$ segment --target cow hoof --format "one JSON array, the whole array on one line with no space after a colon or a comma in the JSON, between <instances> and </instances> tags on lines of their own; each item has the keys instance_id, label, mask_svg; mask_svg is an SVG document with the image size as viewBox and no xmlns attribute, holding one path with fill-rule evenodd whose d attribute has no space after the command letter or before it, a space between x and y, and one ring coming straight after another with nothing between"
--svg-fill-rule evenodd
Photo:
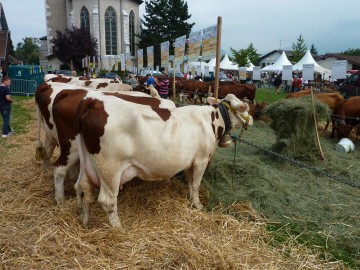
<instances>
[{"instance_id":1,"label":"cow hoof","mask_svg":"<svg viewBox=\"0 0 360 270\"><path fill-rule=\"evenodd\" d=\"M200 203L193 203L194 206L199 210L203 210L204 208L204 206Z\"/></svg>"},{"instance_id":2,"label":"cow hoof","mask_svg":"<svg viewBox=\"0 0 360 270\"><path fill-rule=\"evenodd\" d=\"M64 202L65 201L63 196L55 196L55 199L58 205L62 205Z\"/></svg>"}]
</instances>

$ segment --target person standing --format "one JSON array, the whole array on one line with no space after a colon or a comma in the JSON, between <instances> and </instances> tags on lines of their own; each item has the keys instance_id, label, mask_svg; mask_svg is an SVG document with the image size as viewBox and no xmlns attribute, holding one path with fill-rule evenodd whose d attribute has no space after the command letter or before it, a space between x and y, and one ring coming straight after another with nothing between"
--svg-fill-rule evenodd
<instances>
[{"instance_id":1,"label":"person standing","mask_svg":"<svg viewBox=\"0 0 360 270\"><path fill-rule=\"evenodd\" d=\"M293 92L297 92L301 90L302 79L297 77L295 74L292 84Z\"/></svg>"},{"instance_id":2,"label":"person standing","mask_svg":"<svg viewBox=\"0 0 360 270\"><path fill-rule=\"evenodd\" d=\"M133 74L131 74L130 77L129 81L128 81L131 87L134 88L138 85L138 83Z\"/></svg>"},{"instance_id":3,"label":"person standing","mask_svg":"<svg viewBox=\"0 0 360 270\"><path fill-rule=\"evenodd\" d=\"M163 75L163 79L159 82L156 82L156 83L159 87L159 91L158 91L161 98L167 99L168 98L169 86L169 79L167 74L166 73Z\"/></svg>"},{"instance_id":4,"label":"person standing","mask_svg":"<svg viewBox=\"0 0 360 270\"><path fill-rule=\"evenodd\" d=\"M281 74L278 74L275 78L273 83L275 88L275 91L278 95L280 92L280 87L282 83Z\"/></svg>"},{"instance_id":5,"label":"person standing","mask_svg":"<svg viewBox=\"0 0 360 270\"><path fill-rule=\"evenodd\" d=\"M9 77L5 76L2 78L2 82L0 86L0 112L2 116L3 120L2 134L2 138L5 138L9 136L12 131L10 127L11 103L12 105L13 99L12 101L10 89L11 80Z\"/></svg>"},{"instance_id":6,"label":"person standing","mask_svg":"<svg viewBox=\"0 0 360 270\"><path fill-rule=\"evenodd\" d=\"M147 74L146 79L146 84L147 88L151 83L155 88L156 84L156 80L149 74Z\"/></svg>"}]
</instances>

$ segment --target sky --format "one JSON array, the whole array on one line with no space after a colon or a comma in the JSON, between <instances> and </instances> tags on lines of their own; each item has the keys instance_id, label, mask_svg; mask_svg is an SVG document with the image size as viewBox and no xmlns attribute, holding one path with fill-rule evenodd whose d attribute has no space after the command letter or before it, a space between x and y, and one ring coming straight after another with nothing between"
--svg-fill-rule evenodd
<instances>
[{"instance_id":1,"label":"sky","mask_svg":"<svg viewBox=\"0 0 360 270\"><path fill-rule=\"evenodd\" d=\"M221 39L222 51L229 52L230 47L237 50L247 48L249 44L253 44L258 53L264 54L276 49L292 50L292 44L297 42L297 38L302 35L308 48L313 44L320 54L341 52L351 48L360 48L360 18L359 14L360 0L304 0L300 1L280 0L188 0L189 13L191 17L187 22L194 23L193 32L216 24L219 16L222 18L222 34ZM3 5L10 30L14 46L25 37L41 37L46 35L44 0L0 0ZM140 7L140 15L145 13L145 2Z\"/></svg>"}]
</instances>

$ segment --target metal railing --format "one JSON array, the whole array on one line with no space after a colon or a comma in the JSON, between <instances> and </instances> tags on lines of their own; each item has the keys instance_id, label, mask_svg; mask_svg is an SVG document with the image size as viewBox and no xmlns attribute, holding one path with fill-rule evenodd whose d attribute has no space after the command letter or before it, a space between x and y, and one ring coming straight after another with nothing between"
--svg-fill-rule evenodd
<instances>
[{"instance_id":1,"label":"metal railing","mask_svg":"<svg viewBox=\"0 0 360 270\"><path fill-rule=\"evenodd\" d=\"M34 80L13 79L11 79L11 80L11 84L10 88L12 96L13 95L25 95L29 97L29 96L34 95L38 85L37 86L37 82Z\"/></svg>"}]
</instances>

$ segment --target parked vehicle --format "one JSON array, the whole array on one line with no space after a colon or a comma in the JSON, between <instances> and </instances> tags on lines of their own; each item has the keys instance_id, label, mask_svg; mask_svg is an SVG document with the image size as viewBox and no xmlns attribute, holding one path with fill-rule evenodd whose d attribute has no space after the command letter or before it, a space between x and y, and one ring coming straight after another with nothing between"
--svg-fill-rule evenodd
<instances>
[{"instance_id":1,"label":"parked vehicle","mask_svg":"<svg viewBox=\"0 0 360 270\"><path fill-rule=\"evenodd\" d=\"M70 70L56 70L55 74L56 73L57 74L61 74L67 76L72 76L72 71Z\"/></svg>"},{"instance_id":2,"label":"parked vehicle","mask_svg":"<svg viewBox=\"0 0 360 270\"><path fill-rule=\"evenodd\" d=\"M120 82L121 80L121 79L118 74L114 73L104 73L103 78L111 79L115 79L113 80L118 79Z\"/></svg>"},{"instance_id":3,"label":"parked vehicle","mask_svg":"<svg viewBox=\"0 0 360 270\"><path fill-rule=\"evenodd\" d=\"M184 74L181 72L175 72L175 77L178 78L184 78ZM174 77L174 73L173 72L169 72L168 76L171 78Z\"/></svg>"},{"instance_id":4,"label":"parked vehicle","mask_svg":"<svg viewBox=\"0 0 360 270\"><path fill-rule=\"evenodd\" d=\"M360 96L360 70L354 73L350 76L341 84L340 84L338 88L340 92L346 98L348 98L352 96Z\"/></svg>"}]
</instances>

